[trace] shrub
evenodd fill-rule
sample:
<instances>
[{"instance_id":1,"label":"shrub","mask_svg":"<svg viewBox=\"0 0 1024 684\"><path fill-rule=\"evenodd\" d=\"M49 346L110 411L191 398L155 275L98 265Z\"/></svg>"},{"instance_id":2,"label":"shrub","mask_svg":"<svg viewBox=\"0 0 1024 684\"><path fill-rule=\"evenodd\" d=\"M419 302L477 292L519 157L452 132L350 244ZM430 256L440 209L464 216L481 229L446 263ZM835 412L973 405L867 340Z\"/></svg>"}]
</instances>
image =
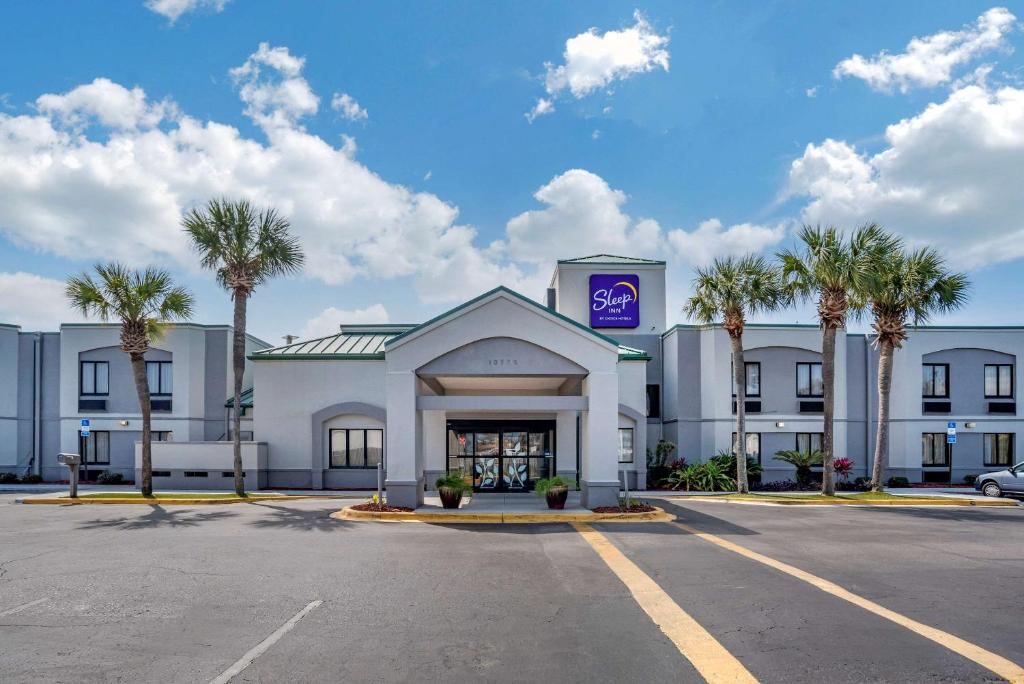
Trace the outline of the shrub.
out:
<instances>
[{"instance_id":1,"label":"shrub","mask_svg":"<svg viewBox=\"0 0 1024 684\"><path fill-rule=\"evenodd\" d=\"M966 474L963 479L964 483L968 485L974 485L977 480L978 476L977 474Z\"/></svg>"},{"instance_id":2,"label":"shrub","mask_svg":"<svg viewBox=\"0 0 1024 684\"><path fill-rule=\"evenodd\" d=\"M853 468L853 461L848 458L838 458L833 460L833 466L835 473L839 476L841 480L846 481L851 473Z\"/></svg>"},{"instance_id":3,"label":"shrub","mask_svg":"<svg viewBox=\"0 0 1024 684\"><path fill-rule=\"evenodd\" d=\"M701 464L695 464L691 465L686 465L673 471L668 478L673 490L677 490L681 487L685 487L685 491L690 491L696 487L700 478L701 468Z\"/></svg>"},{"instance_id":4,"label":"shrub","mask_svg":"<svg viewBox=\"0 0 1024 684\"><path fill-rule=\"evenodd\" d=\"M15 484L19 482L19 477L14 473L8 472L0 473L0 484Z\"/></svg>"},{"instance_id":5,"label":"shrub","mask_svg":"<svg viewBox=\"0 0 1024 684\"><path fill-rule=\"evenodd\" d=\"M25 484L39 484L43 482L43 478L37 474L28 474L21 479L21 482Z\"/></svg>"},{"instance_id":6,"label":"shrub","mask_svg":"<svg viewBox=\"0 0 1024 684\"><path fill-rule=\"evenodd\" d=\"M866 476L859 476L854 481L854 486L866 490L870 488L871 478Z\"/></svg>"},{"instance_id":7,"label":"shrub","mask_svg":"<svg viewBox=\"0 0 1024 684\"><path fill-rule=\"evenodd\" d=\"M435 482L435 487L438 489L445 488L464 492L472 488L460 473L450 473L438 478Z\"/></svg>"},{"instance_id":8,"label":"shrub","mask_svg":"<svg viewBox=\"0 0 1024 684\"><path fill-rule=\"evenodd\" d=\"M535 482L534 490L537 495L542 497L546 495L549 490L559 487L566 487L570 489L575 489L576 485L575 481L559 476L548 478L540 479Z\"/></svg>"},{"instance_id":9,"label":"shrub","mask_svg":"<svg viewBox=\"0 0 1024 684\"><path fill-rule=\"evenodd\" d=\"M729 491L735 488L735 481L723 468L721 463L714 460L701 464L692 464L673 472L669 479L675 490L685 485L686 491L696 490L701 491Z\"/></svg>"},{"instance_id":10,"label":"shrub","mask_svg":"<svg viewBox=\"0 0 1024 684\"><path fill-rule=\"evenodd\" d=\"M898 476L890 477L886 484L887 487L908 487L910 483L906 477Z\"/></svg>"},{"instance_id":11,"label":"shrub","mask_svg":"<svg viewBox=\"0 0 1024 684\"><path fill-rule=\"evenodd\" d=\"M807 452L795 450L785 450L776 452L774 459L792 464L796 467L796 482L802 486L807 486L811 484L812 478L811 466L822 464L824 456L822 452L818 450Z\"/></svg>"},{"instance_id":12,"label":"shrub","mask_svg":"<svg viewBox=\"0 0 1024 684\"><path fill-rule=\"evenodd\" d=\"M124 484L124 478L121 473L107 471L103 471L98 476L96 480L98 484Z\"/></svg>"},{"instance_id":13,"label":"shrub","mask_svg":"<svg viewBox=\"0 0 1024 684\"><path fill-rule=\"evenodd\" d=\"M735 454L723 450L711 458L708 462L718 464L720 468L734 480L738 479L737 464L737 460ZM746 457L747 469L747 474L749 479L759 479L763 471L761 464L755 459L750 456Z\"/></svg>"}]
</instances>

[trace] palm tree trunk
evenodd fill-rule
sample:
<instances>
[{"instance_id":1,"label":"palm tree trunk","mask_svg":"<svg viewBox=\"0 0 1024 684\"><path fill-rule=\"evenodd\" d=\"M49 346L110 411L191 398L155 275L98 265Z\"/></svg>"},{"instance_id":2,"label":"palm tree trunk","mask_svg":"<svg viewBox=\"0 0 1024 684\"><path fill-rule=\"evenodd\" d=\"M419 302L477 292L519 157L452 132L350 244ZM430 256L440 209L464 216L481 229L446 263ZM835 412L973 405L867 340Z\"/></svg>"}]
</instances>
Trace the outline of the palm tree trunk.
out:
<instances>
[{"instance_id":1,"label":"palm tree trunk","mask_svg":"<svg viewBox=\"0 0 1024 684\"><path fill-rule=\"evenodd\" d=\"M889 445L889 404L892 374L892 368L894 348L892 342L882 338L880 342L880 353L878 373L878 415L875 453L872 473L871 486L871 491L882 491L882 479L887 458Z\"/></svg>"},{"instance_id":2,"label":"palm tree trunk","mask_svg":"<svg viewBox=\"0 0 1024 684\"><path fill-rule=\"evenodd\" d=\"M245 360L245 339L247 294L237 289L234 294L233 366L233 414L232 418L234 483L235 491L238 496L243 496L245 492L243 464L242 465L240 428L241 420L241 397L244 374Z\"/></svg>"},{"instance_id":3,"label":"palm tree trunk","mask_svg":"<svg viewBox=\"0 0 1024 684\"><path fill-rule=\"evenodd\" d=\"M151 405L146 366L143 354L137 353L131 353L130 358L142 416L141 492L143 496L152 496Z\"/></svg>"},{"instance_id":4,"label":"palm tree trunk","mask_svg":"<svg viewBox=\"0 0 1024 684\"><path fill-rule=\"evenodd\" d=\"M833 496L835 493L834 470L834 415L835 393L835 351L836 329L830 325L826 325L823 331L822 340L822 353L823 359L822 370L824 390L823 395L823 437L822 442L823 454L822 487L822 495Z\"/></svg>"},{"instance_id":5,"label":"palm tree trunk","mask_svg":"<svg viewBox=\"0 0 1024 684\"><path fill-rule=\"evenodd\" d=\"M736 396L736 425L735 429L737 437L736 452L737 476L737 492L744 493L749 491L747 476L746 461L745 406L745 381L746 377L743 351L742 336L731 336L732 358Z\"/></svg>"}]
</instances>

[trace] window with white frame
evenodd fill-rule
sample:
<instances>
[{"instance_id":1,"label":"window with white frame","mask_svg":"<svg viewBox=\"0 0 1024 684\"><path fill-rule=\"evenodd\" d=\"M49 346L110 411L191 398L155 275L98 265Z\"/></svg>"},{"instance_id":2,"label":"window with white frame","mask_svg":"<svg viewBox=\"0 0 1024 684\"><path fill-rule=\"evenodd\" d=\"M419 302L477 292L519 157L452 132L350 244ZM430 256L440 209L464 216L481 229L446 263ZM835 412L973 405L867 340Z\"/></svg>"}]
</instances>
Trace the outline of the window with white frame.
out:
<instances>
[{"instance_id":1,"label":"window with white frame","mask_svg":"<svg viewBox=\"0 0 1024 684\"><path fill-rule=\"evenodd\" d=\"M634 428L619 428L619 440L618 463L634 463Z\"/></svg>"}]
</instances>

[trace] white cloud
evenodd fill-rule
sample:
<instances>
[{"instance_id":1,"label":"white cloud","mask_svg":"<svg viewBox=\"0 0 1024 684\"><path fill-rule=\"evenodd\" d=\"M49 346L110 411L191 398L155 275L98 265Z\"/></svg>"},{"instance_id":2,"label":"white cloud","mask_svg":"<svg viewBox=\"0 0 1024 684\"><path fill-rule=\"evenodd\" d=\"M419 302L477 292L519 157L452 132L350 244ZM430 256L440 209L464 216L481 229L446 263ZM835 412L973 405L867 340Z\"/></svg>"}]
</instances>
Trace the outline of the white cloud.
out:
<instances>
[{"instance_id":1,"label":"white cloud","mask_svg":"<svg viewBox=\"0 0 1024 684\"><path fill-rule=\"evenodd\" d=\"M424 181L429 181L432 177L432 170L428 170L425 174L423 178Z\"/></svg>"},{"instance_id":2,"label":"white cloud","mask_svg":"<svg viewBox=\"0 0 1024 684\"><path fill-rule=\"evenodd\" d=\"M68 305L64 292L65 285L62 281L24 272L0 272L0 322L21 325L23 330L56 330L60 323L83 321L82 316Z\"/></svg>"},{"instance_id":3,"label":"white cloud","mask_svg":"<svg viewBox=\"0 0 1024 684\"><path fill-rule=\"evenodd\" d=\"M146 8L167 18L172 25L183 15L201 9L210 9L215 12L221 12L230 0L146 0L144 4Z\"/></svg>"},{"instance_id":4,"label":"white cloud","mask_svg":"<svg viewBox=\"0 0 1024 684\"><path fill-rule=\"evenodd\" d=\"M307 250L306 275L330 284L343 284L357 277L386 278L410 277L418 291L432 301L455 301L503 283L513 287L530 285L523 274L499 252L476 247L476 230L456 223L459 209L437 196L388 182L356 159L355 141L347 137L339 147L303 129L302 116L316 111L318 99L302 75L303 61L284 48L264 44L234 72L246 110L261 127L265 140L245 136L235 127L214 121L202 121L179 112L157 124L157 111L166 112L171 105L149 101L140 88L129 89L102 79L62 94L40 97L35 113L15 115L0 112L0 234L19 246L77 260L118 258L134 265L171 262L194 268L195 260L179 226L182 212L215 196L242 197L277 208L288 217ZM80 126L68 119L87 115L99 125ZM526 294L541 296L544 287Z\"/></svg>"},{"instance_id":5,"label":"white cloud","mask_svg":"<svg viewBox=\"0 0 1024 684\"><path fill-rule=\"evenodd\" d=\"M541 116L554 112L555 108L552 100L543 97L538 99L534 107L528 112L524 114L528 121L531 125L535 119Z\"/></svg>"},{"instance_id":6,"label":"white cloud","mask_svg":"<svg viewBox=\"0 0 1024 684\"><path fill-rule=\"evenodd\" d=\"M325 308L321 313L307 321L299 339L308 339L327 336L339 332L340 324L373 324L388 323L390 319L389 314L384 306L378 303L362 309L344 310L333 307Z\"/></svg>"},{"instance_id":7,"label":"white cloud","mask_svg":"<svg viewBox=\"0 0 1024 684\"><path fill-rule=\"evenodd\" d=\"M805 93L808 98L815 98L818 93L819 87L818 85L805 89Z\"/></svg>"},{"instance_id":8,"label":"white cloud","mask_svg":"<svg viewBox=\"0 0 1024 684\"><path fill-rule=\"evenodd\" d=\"M366 109L359 105L357 101L347 93L335 93L332 98L331 103L332 110L340 111L345 118L351 121L365 120L369 117Z\"/></svg>"},{"instance_id":9,"label":"white cloud","mask_svg":"<svg viewBox=\"0 0 1024 684\"><path fill-rule=\"evenodd\" d=\"M540 264L579 254L584 245L586 253L605 253L634 256L663 257L667 251L681 264L703 264L718 256L760 251L781 241L785 234L784 226L769 227L745 223L726 228L719 219L708 219L691 232L678 228L663 232L658 222L652 219L634 220L622 210L628 198L622 191L611 188L603 178L586 170L572 169L556 177L533 195L546 208L524 212L509 221L506 228L507 242L503 247L513 259Z\"/></svg>"},{"instance_id":10,"label":"white cloud","mask_svg":"<svg viewBox=\"0 0 1024 684\"><path fill-rule=\"evenodd\" d=\"M595 140L599 139L601 136L601 131L598 129L592 130L591 137L594 141Z\"/></svg>"},{"instance_id":11,"label":"white cloud","mask_svg":"<svg viewBox=\"0 0 1024 684\"><path fill-rule=\"evenodd\" d=\"M952 81L953 70L985 53L995 50L1010 50L1005 36L1014 28L1016 18L1007 8L995 7L982 14L973 25L968 25L957 31L943 31L929 36L913 38L907 45L904 53L891 54L883 50L871 59L857 54L840 62L833 70L833 76L838 79L849 76L865 80L872 89L891 93L895 88L905 93L914 87L932 87Z\"/></svg>"},{"instance_id":12,"label":"white cloud","mask_svg":"<svg viewBox=\"0 0 1024 684\"><path fill-rule=\"evenodd\" d=\"M777 244L785 237L785 225L768 226L746 223L726 227L718 218L702 221L694 231L688 232L681 229L675 229L668 232L666 238L679 259L693 265L707 264L717 257L729 255L739 255L751 252L757 253Z\"/></svg>"},{"instance_id":13,"label":"white cloud","mask_svg":"<svg viewBox=\"0 0 1024 684\"><path fill-rule=\"evenodd\" d=\"M247 105L245 113L263 128L275 127L294 128L302 117L318 112L319 99L301 73L306 59L293 56L286 47L270 48L269 43L259 43L257 51L249 56L243 65L230 70L230 74L240 88L240 97Z\"/></svg>"},{"instance_id":14,"label":"white cloud","mask_svg":"<svg viewBox=\"0 0 1024 684\"><path fill-rule=\"evenodd\" d=\"M952 256L955 268L970 268L1024 257L1024 195L1020 192L1024 153L1024 90L1008 87L995 90L971 84L952 93L944 102L931 104L920 113L888 127L885 132L886 148L872 155L845 141L829 139L808 145L803 155L791 164L786 195L810 197L802 212L804 221L853 225L863 221L878 221L917 244L933 244Z\"/></svg>"},{"instance_id":15,"label":"white cloud","mask_svg":"<svg viewBox=\"0 0 1024 684\"><path fill-rule=\"evenodd\" d=\"M596 27L566 40L563 65L546 64L545 87L550 96L568 89L575 98L581 98L616 81L660 68L669 71L668 36L658 34L638 9L634 14L635 24L631 27L598 34Z\"/></svg>"}]
</instances>

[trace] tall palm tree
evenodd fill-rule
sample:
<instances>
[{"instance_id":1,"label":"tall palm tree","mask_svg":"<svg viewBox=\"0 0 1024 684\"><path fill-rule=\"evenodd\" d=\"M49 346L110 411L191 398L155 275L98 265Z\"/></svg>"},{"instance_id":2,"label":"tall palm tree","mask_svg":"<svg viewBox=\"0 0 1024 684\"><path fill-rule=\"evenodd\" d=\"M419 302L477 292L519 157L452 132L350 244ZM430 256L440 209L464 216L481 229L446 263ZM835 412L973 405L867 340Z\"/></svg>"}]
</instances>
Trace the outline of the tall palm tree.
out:
<instances>
[{"instance_id":1,"label":"tall palm tree","mask_svg":"<svg viewBox=\"0 0 1024 684\"><path fill-rule=\"evenodd\" d=\"M965 274L948 271L942 257L932 248L922 248L914 251L895 250L880 262L876 281L870 293L870 305L874 320L872 326L876 343L880 350L878 374L878 424L871 482L872 491L881 491L881 481L888 452L889 434L889 399L892 377L893 354L908 337L907 323L917 326L926 323L933 314L949 312L966 304L970 284Z\"/></svg>"},{"instance_id":2,"label":"tall palm tree","mask_svg":"<svg viewBox=\"0 0 1024 684\"><path fill-rule=\"evenodd\" d=\"M686 302L684 310L687 316L703 324L711 324L721 319L730 339L736 403L737 490L745 493L749 490L746 462L745 403L745 370L742 337L748 316L760 312L775 311L787 303L779 269L761 256L747 255L742 257L729 257L715 260L710 267L696 268L697 276L693 281L694 293Z\"/></svg>"},{"instance_id":3,"label":"tall palm tree","mask_svg":"<svg viewBox=\"0 0 1024 684\"><path fill-rule=\"evenodd\" d=\"M255 209L245 200L231 202L225 199L214 199L203 209L195 208L183 218L183 229L188 233L204 267L215 271L218 283L230 292L234 302L233 359L233 421L234 487L238 495L244 495L244 473L242 467L240 430L242 385L244 372L247 301L257 287L273 277L296 273L301 270L304 258L299 241L289 234L290 223L273 209Z\"/></svg>"},{"instance_id":4,"label":"tall palm tree","mask_svg":"<svg viewBox=\"0 0 1024 684\"><path fill-rule=\"evenodd\" d=\"M165 322L177 320L186 320L191 317L194 299L187 289L174 284L169 273L161 269L150 268L140 271L131 269L117 262L95 265L95 277L88 273L70 277L66 283L65 294L71 305L86 316L93 315L105 322L116 320L121 324L120 336L121 348L130 358L142 416L142 438L141 491L144 496L152 495L151 416L150 392L144 356L152 342L162 337Z\"/></svg>"},{"instance_id":5,"label":"tall palm tree","mask_svg":"<svg viewBox=\"0 0 1024 684\"><path fill-rule=\"evenodd\" d=\"M899 248L899 240L876 224L866 224L847 237L835 227L804 226L798 235L802 245L800 251L786 250L779 253L785 286L791 296L807 301L815 298L822 337L823 430L822 448L823 456L822 493L830 496L835 494L834 461L835 350L837 332L845 327L848 316L861 313L875 269L874 264L881 256Z\"/></svg>"}]
</instances>

